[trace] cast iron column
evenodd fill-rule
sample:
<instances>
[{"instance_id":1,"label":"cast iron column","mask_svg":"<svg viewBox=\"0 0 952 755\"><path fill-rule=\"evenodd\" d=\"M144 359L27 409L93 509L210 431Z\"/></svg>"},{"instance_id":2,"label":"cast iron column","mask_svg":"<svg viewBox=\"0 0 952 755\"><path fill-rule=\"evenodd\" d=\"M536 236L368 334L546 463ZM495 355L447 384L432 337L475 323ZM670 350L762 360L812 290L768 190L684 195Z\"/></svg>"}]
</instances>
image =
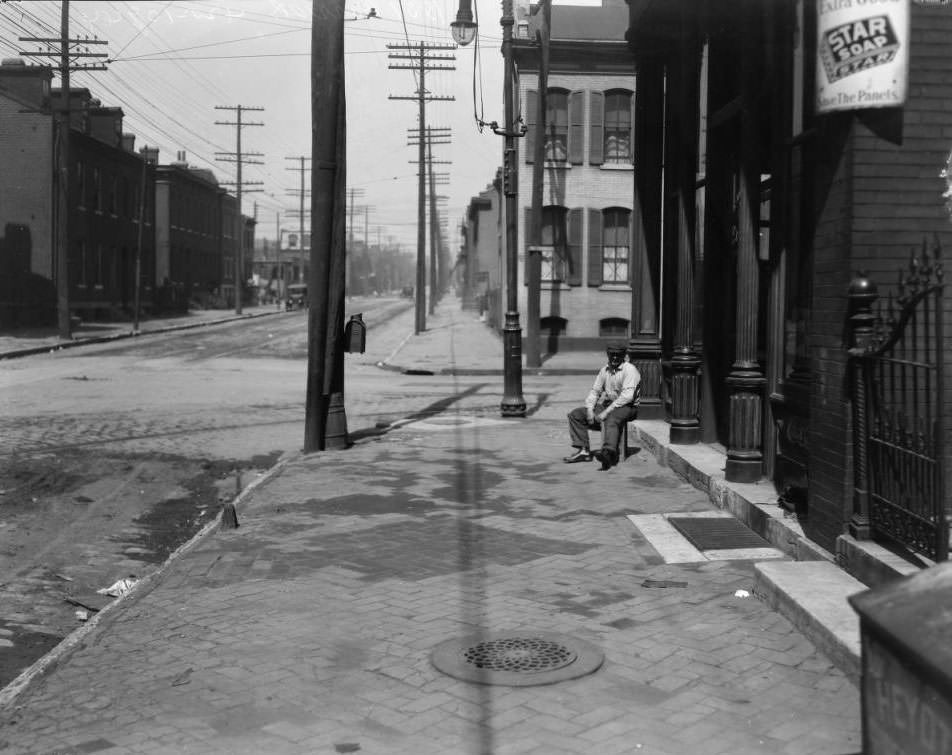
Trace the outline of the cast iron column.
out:
<instances>
[{"instance_id":1,"label":"cast iron column","mask_svg":"<svg viewBox=\"0 0 952 755\"><path fill-rule=\"evenodd\" d=\"M672 405L670 424L670 440L672 444L694 444L700 440L699 371L702 361L694 348L695 191L698 132L697 126L698 104L699 51L696 42L695 26L697 22L694 14L682 5L681 26L681 42L675 67L675 88L670 94L672 107L668 108L668 123L676 123L673 168L677 218L677 283L676 304L677 310L671 364L671 383Z\"/></svg>"},{"instance_id":2,"label":"cast iron column","mask_svg":"<svg viewBox=\"0 0 952 755\"><path fill-rule=\"evenodd\" d=\"M506 416L524 417L526 412L526 404L522 394L521 333L518 308L517 187L516 136L513 99L516 80L512 49L512 29L514 22L512 0L503 0L503 14L501 21L503 32L502 52L504 57L504 129L500 132L504 137L504 172L503 177L505 201L506 277L507 308L503 335L504 339L504 394L501 404L501 415Z\"/></svg>"},{"instance_id":3,"label":"cast iron column","mask_svg":"<svg viewBox=\"0 0 952 755\"><path fill-rule=\"evenodd\" d=\"M759 135L757 98L760 87L758 63L761 51L761 38L756 34L750 45L741 51L742 93L740 144L741 156L739 171L737 206L737 288L735 360L726 381L730 391L729 408L729 432L726 469L726 480L732 482L753 482L761 478L763 471L762 432L763 393L766 381L762 369L757 360L757 340L760 315L758 306L759 280L759 260L758 255L760 202ZM746 12L758 18L760 7L750 2L744 6Z\"/></svg>"},{"instance_id":4,"label":"cast iron column","mask_svg":"<svg viewBox=\"0 0 952 755\"><path fill-rule=\"evenodd\" d=\"M664 66L659 60L643 59L637 61L638 83L635 94L634 153L635 162L632 210L632 289L631 336L628 346L629 357L641 374L641 403L639 415L643 419L663 419L661 358L662 350L659 328L659 307L661 240L661 198L664 124Z\"/></svg>"}]
</instances>

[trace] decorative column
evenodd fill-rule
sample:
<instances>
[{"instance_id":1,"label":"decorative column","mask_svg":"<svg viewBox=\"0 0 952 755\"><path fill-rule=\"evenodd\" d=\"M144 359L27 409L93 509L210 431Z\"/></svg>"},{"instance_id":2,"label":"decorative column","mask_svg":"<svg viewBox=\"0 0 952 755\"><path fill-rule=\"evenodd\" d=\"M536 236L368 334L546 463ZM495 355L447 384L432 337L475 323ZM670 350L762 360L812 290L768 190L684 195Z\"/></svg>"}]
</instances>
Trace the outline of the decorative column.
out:
<instances>
[{"instance_id":1,"label":"decorative column","mask_svg":"<svg viewBox=\"0 0 952 755\"><path fill-rule=\"evenodd\" d=\"M671 67L672 77L667 122L673 129L672 149L667 155L673 168L671 175L676 198L677 288L673 293L676 298L676 319L671 361L671 399L670 440L672 444L694 444L700 441L699 369L703 361L695 349L694 324L695 284L694 275L695 253L695 191L698 132L697 121L699 100L698 85L700 58L694 13L682 3L680 45L676 62Z\"/></svg>"},{"instance_id":2,"label":"decorative column","mask_svg":"<svg viewBox=\"0 0 952 755\"><path fill-rule=\"evenodd\" d=\"M868 463L866 453L866 443L868 432L868 420L866 386L866 361L862 358L874 340L876 316L871 309L878 297L877 287L865 272L860 272L851 281L848 292L851 315L849 319L852 346L849 350L850 360L850 374L853 388L854 476L853 511L848 526L849 534L857 539L864 540L871 538L869 511Z\"/></svg>"},{"instance_id":3,"label":"decorative column","mask_svg":"<svg viewBox=\"0 0 952 755\"><path fill-rule=\"evenodd\" d=\"M635 94L634 150L635 162L631 227L632 251L632 287L631 338L628 345L629 357L641 374L641 405L639 416L644 419L663 419L666 413L662 400L661 344L659 328L659 307L662 209L661 201L664 118L664 66L658 59L639 59L637 66L637 88Z\"/></svg>"},{"instance_id":4,"label":"decorative column","mask_svg":"<svg viewBox=\"0 0 952 755\"><path fill-rule=\"evenodd\" d=\"M758 245L759 241L760 170L758 161L760 132L758 125L757 96L759 89L759 62L761 54L761 38L755 34L749 45L737 53L741 56L741 102L740 159L736 216L737 224L737 288L735 360L726 381L730 391L729 408L729 433L726 470L726 480L733 482L752 482L760 479L763 473L762 428L763 418L763 395L766 382L762 369L757 360L757 332L760 316L758 309L759 275ZM742 12L749 13L751 25L756 26L762 9L752 2L741 7Z\"/></svg>"}]
</instances>

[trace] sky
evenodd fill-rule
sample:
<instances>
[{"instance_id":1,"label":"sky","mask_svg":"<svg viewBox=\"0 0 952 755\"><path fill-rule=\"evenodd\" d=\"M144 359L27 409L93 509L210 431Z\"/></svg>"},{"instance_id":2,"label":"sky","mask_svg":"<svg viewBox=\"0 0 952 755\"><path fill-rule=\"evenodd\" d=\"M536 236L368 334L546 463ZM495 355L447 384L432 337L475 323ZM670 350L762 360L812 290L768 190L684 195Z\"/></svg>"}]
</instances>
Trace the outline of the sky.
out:
<instances>
[{"instance_id":1,"label":"sky","mask_svg":"<svg viewBox=\"0 0 952 755\"><path fill-rule=\"evenodd\" d=\"M257 237L273 239L279 223L285 233L299 228L300 156L311 156L310 61L312 0L159 0L141 1L71 0L70 37L106 40L107 44L89 46L89 52L107 52L106 70L71 73L71 85L85 87L106 106L120 106L124 113L123 131L136 135L135 148L158 146L162 165L174 161L181 150L191 166L212 169L221 182L236 180L234 163L216 159L216 153L236 152L236 128L215 123L235 120L235 110L218 110L215 106L264 108L243 114L242 119L264 124L242 128L242 152L260 152L261 165L244 165L244 182L261 181L261 186L245 185L243 212L258 217ZM418 128L417 100L390 100L389 96L415 96L417 89L413 71L388 68L408 61L391 59L387 45L428 44L453 45L448 26L455 17L459 0L346 0L345 53L347 115L347 186L356 209L353 228L355 238L364 238L365 221L370 244L399 242L407 252L416 251L417 227L417 147L408 146L408 130ZM469 200L490 184L501 161L503 138L477 127L476 114L486 121L503 121L500 0L473 0L479 26L479 44L432 53L454 56L455 71L428 71L425 88L433 95L456 98L427 103L427 126L451 129L451 143L434 147L434 159L452 161L434 168L442 177L436 192L445 196L449 249L459 248L459 227ZM60 3L47 0L0 0L0 58L39 48L18 37L59 37Z\"/></svg>"}]
</instances>

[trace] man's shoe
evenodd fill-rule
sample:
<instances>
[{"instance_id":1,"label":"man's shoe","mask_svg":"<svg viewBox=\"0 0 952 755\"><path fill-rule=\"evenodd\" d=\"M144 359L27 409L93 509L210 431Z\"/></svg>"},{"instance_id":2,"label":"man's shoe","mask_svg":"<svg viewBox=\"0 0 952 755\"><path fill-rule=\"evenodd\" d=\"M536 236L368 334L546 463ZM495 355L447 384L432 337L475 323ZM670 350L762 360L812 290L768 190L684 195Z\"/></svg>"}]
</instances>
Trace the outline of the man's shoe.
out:
<instances>
[{"instance_id":1,"label":"man's shoe","mask_svg":"<svg viewBox=\"0 0 952 755\"><path fill-rule=\"evenodd\" d=\"M612 449L604 448L594 453L595 458L601 463L601 471L605 471L609 469L617 463L617 453Z\"/></svg>"},{"instance_id":2,"label":"man's shoe","mask_svg":"<svg viewBox=\"0 0 952 755\"><path fill-rule=\"evenodd\" d=\"M579 448L572 454L563 459L565 463L573 463L590 461L592 457L589 451L583 448Z\"/></svg>"}]
</instances>

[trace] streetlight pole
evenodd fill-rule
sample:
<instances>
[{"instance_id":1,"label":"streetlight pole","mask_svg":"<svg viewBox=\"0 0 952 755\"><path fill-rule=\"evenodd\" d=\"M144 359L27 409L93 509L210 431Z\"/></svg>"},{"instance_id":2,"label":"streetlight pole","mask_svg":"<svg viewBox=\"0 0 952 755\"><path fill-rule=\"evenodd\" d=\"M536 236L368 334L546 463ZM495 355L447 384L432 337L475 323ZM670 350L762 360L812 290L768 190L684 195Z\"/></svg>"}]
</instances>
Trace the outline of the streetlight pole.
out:
<instances>
[{"instance_id":1,"label":"streetlight pole","mask_svg":"<svg viewBox=\"0 0 952 755\"><path fill-rule=\"evenodd\" d=\"M518 171L515 137L524 135L524 131L515 132L514 103L514 88L516 84L516 76L512 50L512 37L514 21L512 0L503 0L503 15L500 22L503 30L502 52L504 59L504 129L493 129L496 133L504 136L503 188L505 197L507 308L503 335L504 345L504 394L501 404L501 415L523 417L526 413L526 404L522 394L521 333L518 308L518 290L517 205Z\"/></svg>"},{"instance_id":2,"label":"streetlight pole","mask_svg":"<svg viewBox=\"0 0 952 755\"><path fill-rule=\"evenodd\" d=\"M503 33L502 52L504 59L504 123L502 129L491 123L494 133L504 137L503 191L504 195L506 261L506 308L503 332L504 352L504 393L501 405L501 414L505 417L525 417L526 405L522 389L522 349L518 307L518 286L517 205L518 171L515 139L524 136L526 129L521 122L517 124L514 113L514 90L517 82L512 50L513 28L514 23L513 0L502 0L503 14L500 21ZM472 20L471 0L460 0L457 18L451 26L454 39L458 44L466 45L475 37L476 27Z\"/></svg>"}]
</instances>

